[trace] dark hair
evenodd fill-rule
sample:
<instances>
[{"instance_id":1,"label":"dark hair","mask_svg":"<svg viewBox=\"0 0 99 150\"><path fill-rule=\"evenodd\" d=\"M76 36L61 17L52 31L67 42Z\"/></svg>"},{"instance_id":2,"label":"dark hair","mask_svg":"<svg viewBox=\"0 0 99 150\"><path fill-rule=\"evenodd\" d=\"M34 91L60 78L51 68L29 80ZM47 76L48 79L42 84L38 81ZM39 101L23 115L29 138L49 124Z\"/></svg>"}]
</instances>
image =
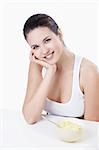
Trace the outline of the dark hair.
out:
<instances>
[{"instance_id":1,"label":"dark hair","mask_svg":"<svg viewBox=\"0 0 99 150\"><path fill-rule=\"evenodd\" d=\"M34 15L33 15L30 17L28 19L25 23L24 25L23 32L25 39L27 39L27 34L32 30L38 27L47 27L53 32L57 35L58 35L58 30L59 28L56 22L49 16L45 14L36 14Z\"/></svg>"}]
</instances>

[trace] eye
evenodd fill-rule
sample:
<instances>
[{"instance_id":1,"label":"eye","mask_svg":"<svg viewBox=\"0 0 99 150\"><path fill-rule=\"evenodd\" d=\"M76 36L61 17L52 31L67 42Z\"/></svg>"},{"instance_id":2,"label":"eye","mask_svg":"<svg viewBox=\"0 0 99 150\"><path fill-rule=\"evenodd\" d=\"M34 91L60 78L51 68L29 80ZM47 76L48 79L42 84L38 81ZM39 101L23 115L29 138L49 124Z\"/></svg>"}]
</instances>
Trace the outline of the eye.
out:
<instances>
[{"instance_id":1,"label":"eye","mask_svg":"<svg viewBox=\"0 0 99 150\"><path fill-rule=\"evenodd\" d=\"M45 40L45 43L47 43L52 39L49 38Z\"/></svg>"},{"instance_id":2,"label":"eye","mask_svg":"<svg viewBox=\"0 0 99 150\"><path fill-rule=\"evenodd\" d=\"M34 50L38 49L39 46L33 46L32 49Z\"/></svg>"}]
</instances>

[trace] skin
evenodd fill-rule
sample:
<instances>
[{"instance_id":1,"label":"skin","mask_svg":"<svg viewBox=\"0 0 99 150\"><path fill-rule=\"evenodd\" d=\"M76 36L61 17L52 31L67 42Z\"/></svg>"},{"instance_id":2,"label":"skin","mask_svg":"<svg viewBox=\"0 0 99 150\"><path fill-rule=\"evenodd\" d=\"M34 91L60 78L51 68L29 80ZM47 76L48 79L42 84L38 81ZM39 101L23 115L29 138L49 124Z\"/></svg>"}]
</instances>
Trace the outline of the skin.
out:
<instances>
[{"instance_id":1,"label":"skin","mask_svg":"<svg viewBox=\"0 0 99 150\"><path fill-rule=\"evenodd\" d=\"M75 55L67 49L63 42L62 35L61 31L59 29L59 34L57 35L50 30L49 28L45 27L39 27L35 29L30 31L27 36L27 41L31 48L30 55L30 60L29 71L27 89L25 98L23 106L23 113L25 118L27 122L31 124L36 122L40 119L43 108L47 97L50 99L59 103L65 103L69 101L71 97L72 87L73 68L75 57ZM94 64L90 61L84 58L81 64L80 71L79 85L82 92L84 93L85 97L85 106L84 119L95 121L99 121L99 71L96 65ZM43 80L42 75L42 69L44 66L47 70L47 72ZM45 58L47 55L53 52L54 51L53 57L49 60ZM56 87L55 89L53 88Z\"/></svg>"}]
</instances>

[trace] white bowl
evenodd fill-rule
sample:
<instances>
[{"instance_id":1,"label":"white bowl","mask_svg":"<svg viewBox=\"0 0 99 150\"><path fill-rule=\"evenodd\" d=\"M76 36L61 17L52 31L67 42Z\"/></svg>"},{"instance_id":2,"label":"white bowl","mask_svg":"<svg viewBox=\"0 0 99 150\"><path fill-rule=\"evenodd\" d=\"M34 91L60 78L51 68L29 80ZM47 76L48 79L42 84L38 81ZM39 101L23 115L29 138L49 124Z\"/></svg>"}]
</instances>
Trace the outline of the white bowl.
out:
<instances>
[{"instance_id":1,"label":"white bowl","mask_svg":"<svg viewBox=\"0 0 99 150\"><path fill-rule=\"evenodd\" d=\"M66 142L75 142L79 140L82 136L83 130L82 126L76 123L69 121L60 121L62 122L58 123L58 129L57 127L58 131L58 134L60 139Z\"/></svg>"}]
</instances>

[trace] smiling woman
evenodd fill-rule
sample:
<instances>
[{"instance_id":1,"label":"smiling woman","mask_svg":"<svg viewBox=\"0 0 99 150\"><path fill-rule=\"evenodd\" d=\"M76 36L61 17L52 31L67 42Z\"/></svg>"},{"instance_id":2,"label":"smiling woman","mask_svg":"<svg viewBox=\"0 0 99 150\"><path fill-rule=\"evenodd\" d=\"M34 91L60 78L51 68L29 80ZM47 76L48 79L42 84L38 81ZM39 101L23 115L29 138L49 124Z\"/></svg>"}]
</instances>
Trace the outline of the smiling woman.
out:
<instances>
[{"instance_id":1,"label":"smiling woman","mask_svg":"<svg viewBox=\"0 0 99 150\"><path fill-rule=\"evenodd\" d=\"M83 57L76 55L68 49L64 43L61 30L53 19L49 16L45 14L35 14L28 19L24 25L23 34L31 49L30 54L30 64L29 69L28 82L26 94L23 106L23 113L25 118L27 122L31 124L36 122L40 120L41 116L43 110L46 110L48 113L62 116L77 117L84 117L84 119L90 120L99 121L99 74L97 66L92 62ZM46 74L43 79L42 72L43 68L46 68Z\"/></svg>"}]
</instances>

